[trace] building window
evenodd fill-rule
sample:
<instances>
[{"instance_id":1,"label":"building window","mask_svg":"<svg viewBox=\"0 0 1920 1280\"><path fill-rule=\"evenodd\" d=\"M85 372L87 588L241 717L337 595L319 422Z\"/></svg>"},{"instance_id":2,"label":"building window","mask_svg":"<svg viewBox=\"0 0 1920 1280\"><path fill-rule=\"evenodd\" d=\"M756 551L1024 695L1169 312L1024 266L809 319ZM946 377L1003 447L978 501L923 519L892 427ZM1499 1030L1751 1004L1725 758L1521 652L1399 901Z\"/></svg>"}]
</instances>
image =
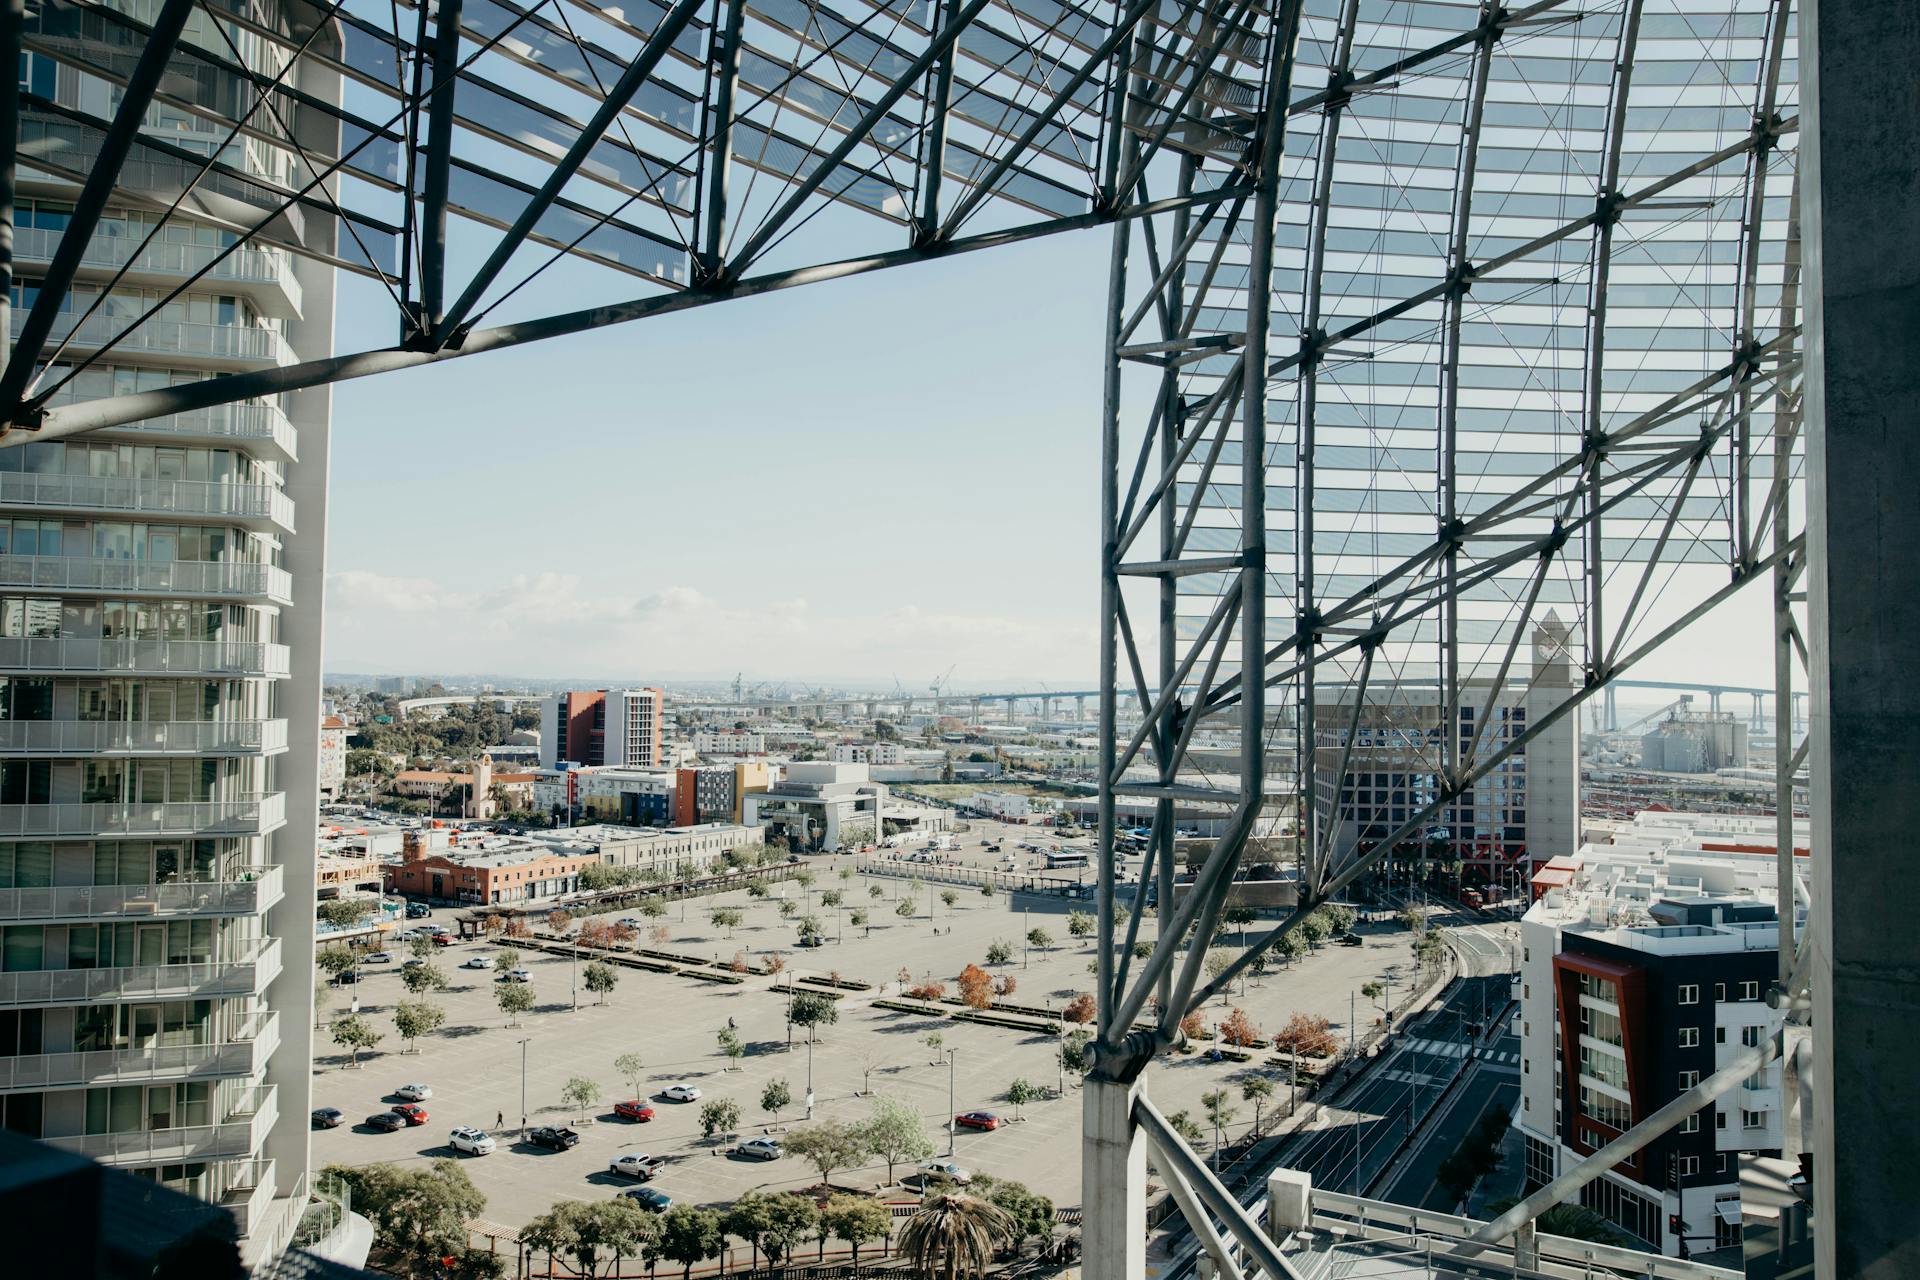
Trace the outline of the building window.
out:
<instances>
[{"instance_id":1,"label":"building window","mask_svg":"<svg viewBox=\"0 0 1920 1280\"><path fill-rule=\"evenodd\" d=\"M1759 999L1759 981L1742 981L1741 986L1741 992L1740 999L1744 1001L1754 1001Z\"/></svg>"},{"instance_id":2,"label":"building window","mask_svg":"<svg viewBox=\"0 0 1920 1280\"><path fill-rule=\"evenodd\" d=\"M1715 1031L1715 1043L1723 1045L1727 1042L1727 1028L1723 1026L1716 1026Z\"/></svg>"},{"instance_id":3,"label":"building window","mask_svg":"<svg viewBox=\"0 0 1920 1280\"><path fill-rule=\"evenodd\" d=\"M1748 1130L1764 1129L1767 1124L1767 1113L1762 1111L1751 1111L1742 1109L1742 1128Z\"/></svg>"},{"instance_id":4,"label":"building window","mask_svg":"<svg viewBox=\"0 0 1920 1280\"><path fill-rule=\"evenodd\" d=\"M1716 1130L1724 1130L1727 1128L1727 1115L1724 1111L1716 1112Z\"/></svg>"},{"instance_id":5,"label":"building window","mask_svg":"<svg viewBox=\"0 0 1920 1280\"><path fill-rule=\"evenodd\" d=\"M1741 1034L1742 1044L1748 1047L1756 1047L1760 1044L1762 1028L1757 1025L1742 1027Z\"/></svg>"},{"instance_id":6,"label":"building window","mask_svg":"<svg viewBox=\"0 0 1920 1280\"><path fill-rule=\"evenodd\" d=\"M1727 987L1725 983L1715 983L1715 999L1716 1003L1724 1003L1727 999Z\"/></svg>"},{"instance_id":7,"label":"building window","mask_svg":"<svg viewBox=\"0 0 1920 1280\"><path fill-rule=\"evenodd\" d=\"M1678 1161L1679 1174L1683 1177L1698 1175L1699 1170L1699 1159L1695 1156L1679 1156Z\"/></svg>"},{"instance_id":8,"label":"building window","mask_svg":"<svg viewBox=\"0 0 1920 1280\"><path fill-rule=\"evenodd\" d=\"M1697 1112L1685 1117L1678 1131L1682 1133L1695 1133L1699 1131L1699 1115Z\"/></svg>"},{"instance_id":9,"label":"building window","mask_svg":"<svg viewBox=\"0 0 1920 1280\"><path fill-rule=\"evenodd\" d=\"M1699 1047L1699 1027L1680 1027L1679 1032L1679 1047L1684 1048Z\"/></svg>"},{"instance_id":10,"label":"building window","mask_svg":"<svg viewBox=\"0 0 1920 1280\"><path fill-rule=\"evenodd\" d=\"M1523 962L1530 962L1530 946L1523 946Z\"/></svg>"},{"instance_id":11,"label":"building window","mask_svg":"<svg viewBox=\"0 0 1920 1280\"><path fill-rule=\"evenodd\" d=\"M1699 986L1694 984L1683 984L1678 987L1677 1002L1682 1005L1690 1005L1697 1004L1699 1000Z\"/></svg>"},{"instance_id":12,"label":"building window","mask_svg":"<svg viewBox=\"0 0 1920 1280\"><path fill-rule=\"evenodd\" d=\"M1678 1073L1678 1088L1683 1091L1693 1088L1699 1083L1700 1073L1696 1070L1691 1071L1682 1071Z\"/></svg>"}]
</instances>

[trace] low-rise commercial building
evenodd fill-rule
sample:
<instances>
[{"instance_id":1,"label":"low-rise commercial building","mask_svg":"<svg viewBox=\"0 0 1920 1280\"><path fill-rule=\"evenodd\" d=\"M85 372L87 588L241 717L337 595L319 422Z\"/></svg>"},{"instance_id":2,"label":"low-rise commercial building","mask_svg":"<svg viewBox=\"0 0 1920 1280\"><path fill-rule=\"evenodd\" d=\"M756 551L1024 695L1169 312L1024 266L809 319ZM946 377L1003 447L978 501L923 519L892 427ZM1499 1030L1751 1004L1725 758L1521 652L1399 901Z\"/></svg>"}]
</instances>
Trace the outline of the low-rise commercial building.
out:
<instances>
[{"instance_id":1,"label":"low-rise commercial building","mask_svg":"<svg viewBox=\"0 0 1920 1280\"><path fill-rule=\"evenodd\" d=\"M523 903L558 897L578 891L580 868L602 860L596 852L557 850L541 842L509 837L491 837L463 843L456 842L439 852L430 851L426 839L411 831L405 840L400 862L385 867L385 892L432 901L474 905Z\"/></svg>"},{"instance_id":2,"label":"low-rise commercial building","mask_svg":"<svg viewBox=\"0 0 1920 1280\"><path fill-rule=\"evenodd\" d=\"M866 765L822 762L796 762L788 766L785 777L764 792L746 795L743 801L743 821L768 828L768 834L784 837L791 848L813 851L832 851L876 843L881 834L881 810L889 788L871 780Z\"/></svg>"},{"instance_id":3,"label":"low-rise commercial building","mask_svg":"<svg viewBox=\"0 0 1920 1280\"><path fill-rule=\"evenodd\" d=\"M899 743L885 742L840 743L831 747L830 758L833 763L875 765L897 765L904 762L903 750Z\"/></svg>"},{"instance_id":4,"label":"low-rise commercial building","mask_svg":"<svg viewBox=\"0 0 1920 1280\"><path fill-rule=\"evenodd\" d=\"M766 791L770 784L770 770L766 761L743 761L732 764L682 767L677 771L671 819L676 827L715 822L740 823L743 815L743 796Z\"/></svg>"},{"instance_id":5,"label":"low-rise commercial building","mask_svg":"<svg viewBox=\"0 0 1920 1280\"><path fill-rule=\"evenodd\" d=\"M569 828L532 837L555 852L575 856L590 853L607 866L634 867L678 877L701 873L735 851L749 860L757 859L766 842L764 828L728 823L707 823L681 827L645 829L606 825Z\"/></svg>"},{"instance_id":6,"label":"low-rise commercial building","mask_svg":"<svg viewBox=\"0 0 1920 1280\"><path fill-rule=\"evenodd\" d=\"M585 822L604 822L632 826L663 826L672 823L678 781L677 769L640 769L604 766L539 771L533 775L533 801L535 809L552 815L561 826Z\"/></svg>"}]
</instances>

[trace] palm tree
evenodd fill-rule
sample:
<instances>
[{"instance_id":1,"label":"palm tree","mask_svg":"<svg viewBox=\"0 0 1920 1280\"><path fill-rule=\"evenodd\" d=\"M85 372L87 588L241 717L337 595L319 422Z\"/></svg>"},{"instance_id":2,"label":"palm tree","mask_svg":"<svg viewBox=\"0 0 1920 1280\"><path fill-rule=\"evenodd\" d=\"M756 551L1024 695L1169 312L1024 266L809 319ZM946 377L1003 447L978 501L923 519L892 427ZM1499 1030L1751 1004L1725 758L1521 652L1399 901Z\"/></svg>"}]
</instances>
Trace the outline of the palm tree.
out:
<instances>
[{"instance_id":1,"label":"palm tree","mask_svg":"<svg viewBox=\"0 0 1920 1280\"><path fill-rule=\"evenodd\" d=\"M964 1193L948 1192L927 1198L901 1231L898 1250L908 1255L915 1269L930 1280L955 1280L984 1276L998 1248L1013 1238L1014 1222L1006 1212L990 1202Z\"/></svg>"}]
</instances>

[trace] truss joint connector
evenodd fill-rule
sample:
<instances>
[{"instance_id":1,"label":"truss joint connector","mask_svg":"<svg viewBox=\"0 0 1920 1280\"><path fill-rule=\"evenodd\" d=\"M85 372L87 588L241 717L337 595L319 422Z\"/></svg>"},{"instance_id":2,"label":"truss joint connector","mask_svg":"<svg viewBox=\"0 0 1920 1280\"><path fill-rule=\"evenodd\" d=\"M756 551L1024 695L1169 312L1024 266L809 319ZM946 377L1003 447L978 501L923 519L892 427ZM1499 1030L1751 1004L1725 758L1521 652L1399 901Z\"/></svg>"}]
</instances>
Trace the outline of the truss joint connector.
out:
<instances>
[{"instance_id":1,"label":"truss joint connector","mask_svg":"<svg viewBox=\"0 0 1920 1280\"><path fill-rule=\"evenodd\" d=\"M1751 128L1752 146L1755 153L1759 154L1777 147L1783 134L1783 118L1779 113L1775 112L1767 115L1756 115Z\"/></svg>"},{"instance_id":2,"label":"truss joint connector","mask_svg":"<svg viewBox=\"0 0 1920 1280\"><path fill-rule=\"evenodd\" d=\"M1301 364L1306 367L1312 367L1318 364L1331 344L1325 328L1315 328L1302 333L1299 344L1298 355Z\"/></svg>"},{"instance_id":3,"label":"truss joint connector","mask_svg":"<svg viewBox=\"0 0 1920 1280\"><path fill-rule=\"evenodd\" d=\"M1628 203L1624 194L1617 191L1610 191L1599 195L1596 199L1593 219L1596 226L1605 227L1618 224Z\"/></svg>"},{"instance_id":4,"label":"truss joint connector","mask_svg":"<svg viewBox=\"0 0 1920 1280\"><path fill-rule=\"evenodd\" d=\"M1543 558L1550 557L1560 552L1571 537L1571 529L1561 520L1556 518L1546 543L1541 552Z\"/></svg>"},{"instance_id":5,"label":"truss joint connector","mask_svg":"<svg viewBox=\"0 0 1920 1280\"><path fill-rule=\"evenodd\" d=\"M1445 288L1446 297L1458 299L1469 293L1477 277L1478 269L1472 262L1462 261L1449 272Z\"/></svg>"},{"instance_id":6,"label":"truss joint connector","mask_svg":"<svg viewBox=\"0 0 1920 1280\"><path fill-rule=\"evenodd\" d=\"M1455 518L1440 525L1437 531L1436 540L1442 548L1443 554L1455 552L1463 548L1466 540L1467 525L1465 521Z\"/></svg>"},{"instance_id":7,"label":"truss joint connector","mask_svg":"<svg viewBox=\"0 0 1920 1280\"><path fill-rule=\"evenodd\" d=\"M1309 606L1298 610L1294 640L1303 651L1309 651L1315 644L1319 643L1320 633L1326 625L1324 613L1317 607Z\"/></svg>"},{"instance_id":8,"label":"truss joint connector","mask_svg":"<svg viewBox=\"0 0 1920 1280\"><path fill-rule=\"evenodd\" d=\"M1090 1046L1092 1053L1092 1064L1087 1074L1090 1078L1107 1083L1132 1084L1160 1051L1184 1042L1184 1036L1177 1033L1174 1038L1163 1038L1157 1030L1135 1030L1128 1033L1116 1048L1099 1041Z\"/></svg>"},{"instance_id":9,"label":"truss joint connector","mask_svg":"<svg viewBox=\"0 0 1920 1280\"><path fill-rule=\"evenodd\" d=\"M1324 92L1323 113L1330 114L1343 109L1350 104L1354 96L1351 86L1358 80L1358 76L1349 69L1344 67L1330 71Z\"/></svg>"}]
</instances>

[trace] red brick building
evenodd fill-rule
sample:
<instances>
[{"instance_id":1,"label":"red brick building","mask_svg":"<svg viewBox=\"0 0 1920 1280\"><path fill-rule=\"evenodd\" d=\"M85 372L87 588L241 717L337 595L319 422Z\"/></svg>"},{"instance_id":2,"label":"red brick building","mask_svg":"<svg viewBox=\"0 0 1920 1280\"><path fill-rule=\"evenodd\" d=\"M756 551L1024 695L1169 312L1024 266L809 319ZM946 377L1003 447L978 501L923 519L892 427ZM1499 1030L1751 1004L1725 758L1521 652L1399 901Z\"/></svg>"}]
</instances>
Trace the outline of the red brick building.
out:
<instances>
[{"instance_id":1,"label":"red brick building","mask_svg":"<svg viewBox=\"0 0 1920 1280\"><path fill-rule=\"evenodd\" d=\"M400 863L384 868L385 891L407 897L474 905L525 903L577 891L581 867L601 861L598 854L557 855L543 846L524 842L496 843L489 847L480 845L454 846L442 853L428 853L424 840L409 832Z\"/></svg>"}]
</instances>

